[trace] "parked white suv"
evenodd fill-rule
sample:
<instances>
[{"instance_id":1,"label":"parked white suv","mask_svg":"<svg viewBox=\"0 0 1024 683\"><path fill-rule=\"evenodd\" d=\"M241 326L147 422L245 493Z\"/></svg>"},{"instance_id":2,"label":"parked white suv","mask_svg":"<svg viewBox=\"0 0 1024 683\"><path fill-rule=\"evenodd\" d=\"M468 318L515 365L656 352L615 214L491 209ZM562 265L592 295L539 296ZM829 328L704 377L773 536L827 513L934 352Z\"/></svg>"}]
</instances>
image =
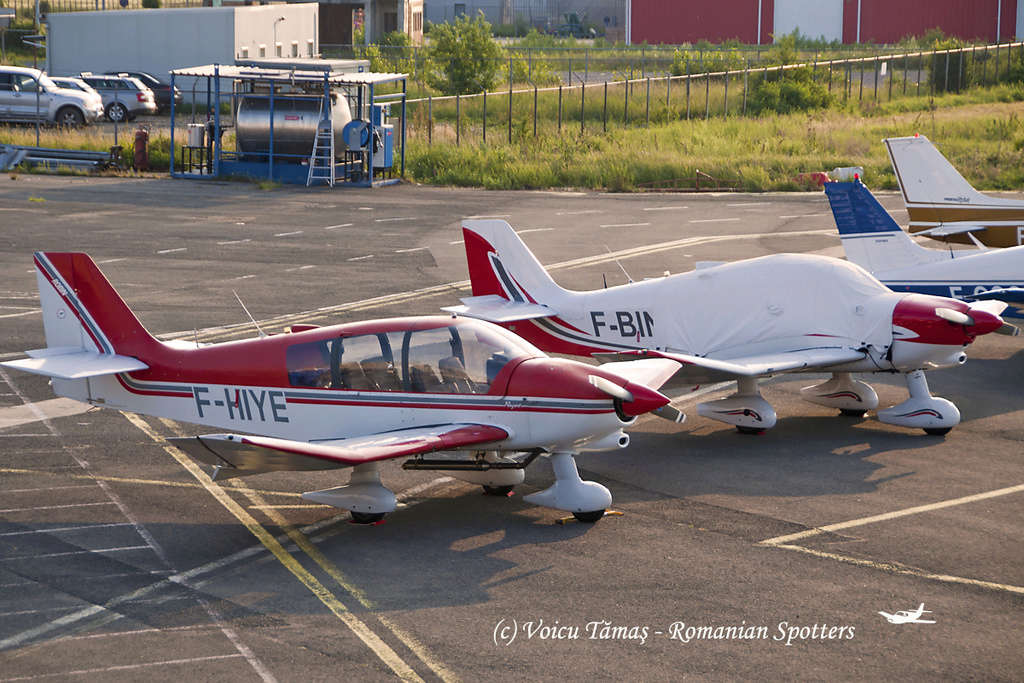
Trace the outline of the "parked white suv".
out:
<instances>
[{"instance_id":1,"label":"parked white suv","mask_svg":"<svg viewBox=\"0 0 1024 683\"><path fill-rule=\"evenodd\" d=\"M0 66L0 121L30 121L41 120L63 126L75 127L98 120L104 113L102 101L99 95L60 88L43 72L37 69L11 66Z\"/></svg>"}]
</instances>

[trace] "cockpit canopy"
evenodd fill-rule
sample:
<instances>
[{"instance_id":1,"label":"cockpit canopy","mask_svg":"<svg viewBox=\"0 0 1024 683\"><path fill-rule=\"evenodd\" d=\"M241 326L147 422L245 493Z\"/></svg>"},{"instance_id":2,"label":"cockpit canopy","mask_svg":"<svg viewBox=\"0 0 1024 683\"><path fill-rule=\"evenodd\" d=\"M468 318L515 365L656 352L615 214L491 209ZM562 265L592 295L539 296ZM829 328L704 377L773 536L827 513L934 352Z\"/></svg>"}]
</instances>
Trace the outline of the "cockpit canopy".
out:
<instances>
[{"instance_id":1,"label":"cockpit canopy","mask_svg":"<svg viewBox=\"0 0 1024 683\"><path fill-rule=\"evenodd\" d=\"M338 336L330 339L294 344L287 348L286 359L290 385L356 391L390 391L403 392L487 394L504 367L513 360L544 355L540 350L519 337L498 326L476 320L455 318L430 327Z\"/></svg>"}]
</instances>

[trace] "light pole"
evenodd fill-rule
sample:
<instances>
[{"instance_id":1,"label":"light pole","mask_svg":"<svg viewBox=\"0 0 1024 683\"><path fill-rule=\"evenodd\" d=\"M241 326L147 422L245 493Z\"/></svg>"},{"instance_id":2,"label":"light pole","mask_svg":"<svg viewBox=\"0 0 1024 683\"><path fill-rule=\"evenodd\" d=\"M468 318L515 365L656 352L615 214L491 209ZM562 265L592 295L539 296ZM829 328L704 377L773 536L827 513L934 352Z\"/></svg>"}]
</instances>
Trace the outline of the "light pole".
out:
<instances>
[{"instance_id":1,"label":"light pole","mask_svg":"<svg viewBox=\"0 0 1024 683\"><path fill-rule=\"evenodd\" d=\"M280 58L282 55L278 52L277 29L278 23L286 20L286 16L280 16L274 20L273 25L273 33L275 56Z\"/></svg>"}]
</instances>

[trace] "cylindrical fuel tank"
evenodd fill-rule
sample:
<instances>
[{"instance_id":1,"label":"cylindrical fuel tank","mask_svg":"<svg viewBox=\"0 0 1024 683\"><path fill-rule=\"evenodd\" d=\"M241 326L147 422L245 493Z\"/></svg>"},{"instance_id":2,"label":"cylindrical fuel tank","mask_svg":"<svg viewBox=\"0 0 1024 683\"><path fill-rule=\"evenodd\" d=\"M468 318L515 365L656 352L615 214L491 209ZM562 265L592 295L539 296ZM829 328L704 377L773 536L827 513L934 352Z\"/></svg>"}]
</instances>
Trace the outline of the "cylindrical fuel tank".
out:
<instances>
[{"instance_id":1,"label":"cylindrical fuel tank","mask_svg":"<svg viewBox=\"0 0 1024 683\"><path fill-rule=\"evenodd\" d=\"M273 143L275 155L291 155L308 158L312 152L317 126L322 117L323 96L281 95L274 97ZM270 148L270 100L267 96L242 95L239 100L236 116L236 146L240 155L255 160L265 160ZM351 121L351 113L345 96L332 95L332 113L335 142L335 155L340 159L346 147L342 134L343 127Z\"/></svg>"}]
</instances>

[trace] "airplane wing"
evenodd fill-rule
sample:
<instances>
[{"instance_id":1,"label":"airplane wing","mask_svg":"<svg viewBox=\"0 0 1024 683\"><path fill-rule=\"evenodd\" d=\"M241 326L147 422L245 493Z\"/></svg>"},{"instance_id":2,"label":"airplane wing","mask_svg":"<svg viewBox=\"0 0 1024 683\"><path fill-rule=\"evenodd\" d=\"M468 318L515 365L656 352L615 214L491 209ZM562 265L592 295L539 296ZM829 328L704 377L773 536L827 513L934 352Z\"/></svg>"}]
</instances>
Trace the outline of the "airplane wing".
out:
<instances>
[{"instance_id":1,"label":"airplane wing","mask_svg":"<svg viewBox=\"0 0 1024 683\"><path fill-rule=\"evenodd\" d=\"M1012 302L1020 304L1024 304L1024 288L1018 287L1011 287L1003 289L994 289L963 297L967 302L987 300L994 300L1006 302Z\"/></svg>"},{"instance_id":2,"label":"airplane wing","mask_svg":"<svg viewBox=\"0 0 1024 683\"><path fill-rule=\"evenodd\" d=\"M943 223L935 227L914 232L914 236L927 236L935 238L939 238L967 233L980 232L986 231L989 228L975 223L959 222L951 222L947 223Z\"/></svg>"},{"instance_id":3,"label":"airplane wing","mask_svg":"<svg viewBox=\"0 0 1024 683\"><path fill-rule=\"evenodd\" d=\"M440 310L467 317L476 318L495 323L500 323L537 318L554 316L558 314L550 307L542 304L509 300L497 295L486 295L459 299L464 303L461 305L444 307Z\"/></svg>"},{"instance_id":4,"label":"airplane wing","mask_svg":"<svg viewBox=\"0 0 1024 683\"><path fill-rule=\"evenodd\" d=\"M820 347L720 360L686 354L646 350L616 354L594 354L598 359L649 358L662 358L675 361L681 365L672 378L675 382L682 381L689 384L702 384L732 380L742 377L756 377L821 367L822 368L860 360L865 357L865 353L855 349L836 347Z\"/></svg>"},{"instance_id":5,"label":"airplane wing","mask_svg":"<svg viewBox=\"0 0 1024 683\"><path fill-rule=\"evenodd\" d=\"M271 471L305 471L331 469L394 458L444 450L451 450L503 440L509 436L506 430L496 426L464 423L404 429L345 439L307 442L259 436L232 434L216 434L168 439L196 460L217 466L213 478L217 480Z\"/></svg>"}]
</instances>

